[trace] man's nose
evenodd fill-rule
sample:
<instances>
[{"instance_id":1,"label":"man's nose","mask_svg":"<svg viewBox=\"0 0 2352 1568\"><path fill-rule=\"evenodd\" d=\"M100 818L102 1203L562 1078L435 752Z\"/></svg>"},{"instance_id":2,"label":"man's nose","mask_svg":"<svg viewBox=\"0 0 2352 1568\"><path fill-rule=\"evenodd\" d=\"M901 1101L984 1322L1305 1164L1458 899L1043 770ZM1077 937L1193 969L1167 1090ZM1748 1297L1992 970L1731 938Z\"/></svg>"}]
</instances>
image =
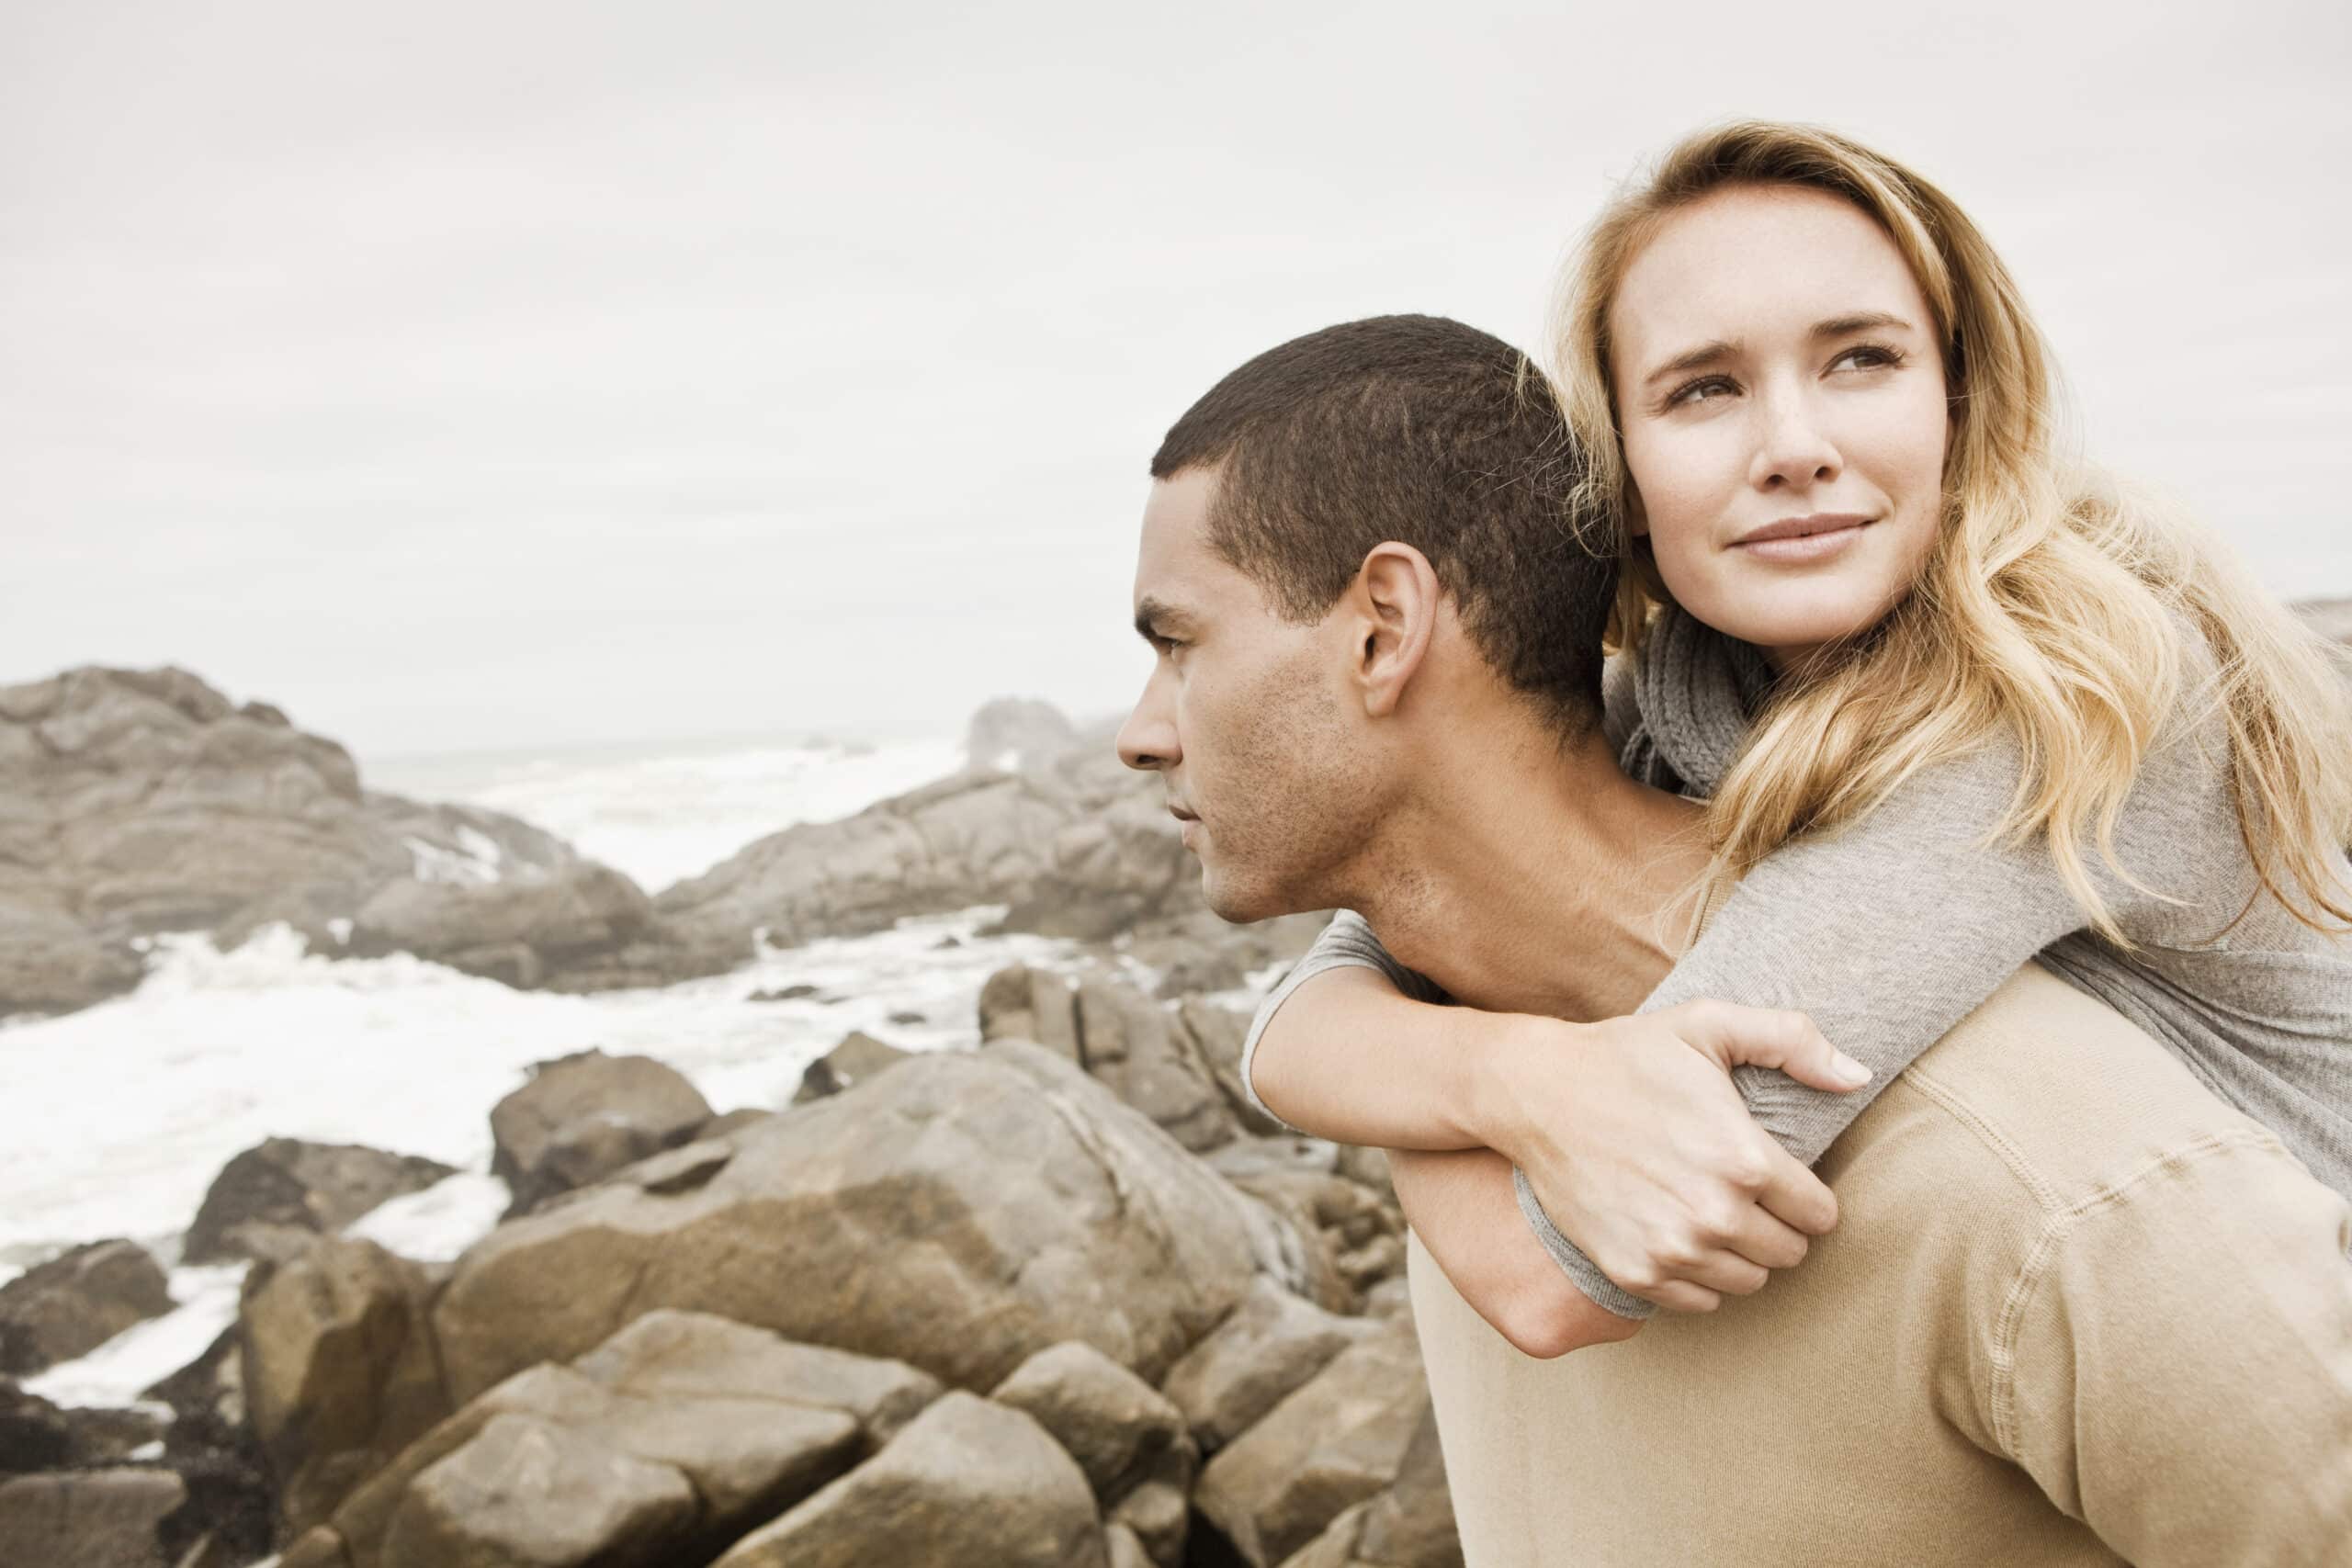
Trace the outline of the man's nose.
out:
<instances>
[{"instance_id":1,"label":"man's nose","mask_svg":"<svg viewBox=\"0 0 2352 1568\"><path fill-rule=\"evenodd\" d=\"M1131 768L1145 771L1165 771L1182 760L1174 726L1161 691L1162 682L1155 676L1147 685L1140 698L1118 732L1115 744L1122 761Z\"/></svg>"},{"instance_id":2,"label":"man's nose","mask_svg":"<svg viewBox=\"0 0 2352 1568\"><path fill-rule=\"evenodd\" d=\"M1763 425L1751 466L1751 483L1763 490L1802 490L1836 479L1842 468L1842 457L1828 434L1810 390L1790 389L1777 391L1761 400Z\"/></svg>"}]
</instances>

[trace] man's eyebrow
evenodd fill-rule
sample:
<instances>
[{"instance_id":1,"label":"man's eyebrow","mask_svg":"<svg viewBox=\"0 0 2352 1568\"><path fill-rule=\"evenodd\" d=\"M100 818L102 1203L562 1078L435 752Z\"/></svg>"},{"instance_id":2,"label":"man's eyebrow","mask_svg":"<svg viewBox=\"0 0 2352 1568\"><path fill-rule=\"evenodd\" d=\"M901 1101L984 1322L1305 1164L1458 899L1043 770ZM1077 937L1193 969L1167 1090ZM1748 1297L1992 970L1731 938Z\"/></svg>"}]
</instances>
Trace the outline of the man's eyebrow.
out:
<instances>
[{"instance_id":1,"label":"man's eyebrow","mask_svg":"<svg viewBox=\"0 0 2352 1568\"><path fill-rule=\"evenodd\" d=\"M1725 340L1714 340L1686 351L1654 369L1643 381L1645 387L1682 373L1707 366L1734 355L1738 352L1738 344Z\"/></svg>"},{"instance_id":2,"label":"man's eyebrow","mask_svg":"<svg viewBox=\"0 0 2352 1568\"><path fill-rule=\"evenodd\" d=\"M1912 325L1901 318L1883 311L1863 311L1835 317L1815 323L1809 335L1817 339L1842 336L1856 332L1875 328L1910 331Z\"/></svg>"},{"instance_id":3,"label":"man's eyebrow","mask_svg":"<svg viewBox=\"0 0 2352 1568\"><path fill-rule=\"evenodd\" d=\"M1156 641L1171 630L1182 629L1188 620L1182 611L1147 595L1136 607L1134 623L1136 633L1148 641Z\"/></svg>"}]
</instances>

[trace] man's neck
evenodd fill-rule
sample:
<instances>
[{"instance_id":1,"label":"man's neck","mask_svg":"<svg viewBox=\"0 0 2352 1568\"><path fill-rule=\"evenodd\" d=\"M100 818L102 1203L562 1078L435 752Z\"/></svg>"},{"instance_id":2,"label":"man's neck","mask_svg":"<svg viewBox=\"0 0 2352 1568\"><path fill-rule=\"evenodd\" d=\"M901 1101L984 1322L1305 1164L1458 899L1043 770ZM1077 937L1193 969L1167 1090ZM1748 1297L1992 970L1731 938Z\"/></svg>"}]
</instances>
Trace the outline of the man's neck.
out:
<instances>
[{"instance_id":1,"label":"man's neck","mask_svg":"<svg viewBox=\"0 0 2352 1568\"><path fill-rule=\"evenodd\" d=\"M1690 895L1707 861L1697 806L1623 777L1598 733L1562 747L1532 734L1476 758L1449 757L1441 775L1393 818L1366 856L1363 882L1352 903L1394 956L1473 1007L1589 1020L1632 1012L1670 969L1690 920Z\"/></svg>"}]
</instances>

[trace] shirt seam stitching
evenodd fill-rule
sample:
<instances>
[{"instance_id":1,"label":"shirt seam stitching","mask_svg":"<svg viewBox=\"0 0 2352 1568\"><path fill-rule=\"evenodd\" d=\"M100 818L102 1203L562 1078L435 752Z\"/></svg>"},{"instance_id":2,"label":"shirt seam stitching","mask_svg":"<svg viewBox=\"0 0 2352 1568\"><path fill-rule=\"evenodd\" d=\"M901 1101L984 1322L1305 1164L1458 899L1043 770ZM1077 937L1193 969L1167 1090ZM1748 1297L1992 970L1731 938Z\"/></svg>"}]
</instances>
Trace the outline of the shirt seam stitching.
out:
<instances>
[{"instance_id":1,"label":"shirt seam stitching","mask_svg":"<svg viewBox=\"0 0 2352 1568\"><path fill-rule=\"evenodd\" d=\"M2021 1333L2025 1310L2068 1234L2086 1217L2121 1203L2136 1186L2158 1175L2178 1170L2214 1156L2249 1147L2283 1153L2283 1145L2266 1129L2252 1127L2204 1134L2193 1142L2154 1156L2129 1174L2098 1188L2065 1208L2046 1214L2038 1235L2004 1298L1991 1348L1990 1418L1996 1443L2014 1460L2019 1450L2015 1416L2017 1342Z\"/></svg>"}]
</instances>

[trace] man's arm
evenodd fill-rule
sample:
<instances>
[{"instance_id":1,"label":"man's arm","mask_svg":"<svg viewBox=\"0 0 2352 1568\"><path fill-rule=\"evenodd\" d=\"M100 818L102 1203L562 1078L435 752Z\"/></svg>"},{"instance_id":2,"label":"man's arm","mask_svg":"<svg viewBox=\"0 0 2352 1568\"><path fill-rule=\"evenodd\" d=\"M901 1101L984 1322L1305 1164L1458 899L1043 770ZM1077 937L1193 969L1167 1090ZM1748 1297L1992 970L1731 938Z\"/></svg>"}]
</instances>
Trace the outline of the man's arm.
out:
<instances>
[{"instance_id":1,"label":"man's arm","mask_svg":"<svg viewBox=\"0 0 2352 1568\"><path fill-rule=\"evenodd\" d=\"M2031 1474L2059 1506L2087 1523L2118 1553L2140 1565L2343 1563L2352 1546L2352 1207L2309 1176L2266 1132L2231 1128L2153 1164L2137 1179L2058 1216L1985 1326L1993 1340L1984 1417L1996 1443Z\"/></svg>"}]
</instances>

